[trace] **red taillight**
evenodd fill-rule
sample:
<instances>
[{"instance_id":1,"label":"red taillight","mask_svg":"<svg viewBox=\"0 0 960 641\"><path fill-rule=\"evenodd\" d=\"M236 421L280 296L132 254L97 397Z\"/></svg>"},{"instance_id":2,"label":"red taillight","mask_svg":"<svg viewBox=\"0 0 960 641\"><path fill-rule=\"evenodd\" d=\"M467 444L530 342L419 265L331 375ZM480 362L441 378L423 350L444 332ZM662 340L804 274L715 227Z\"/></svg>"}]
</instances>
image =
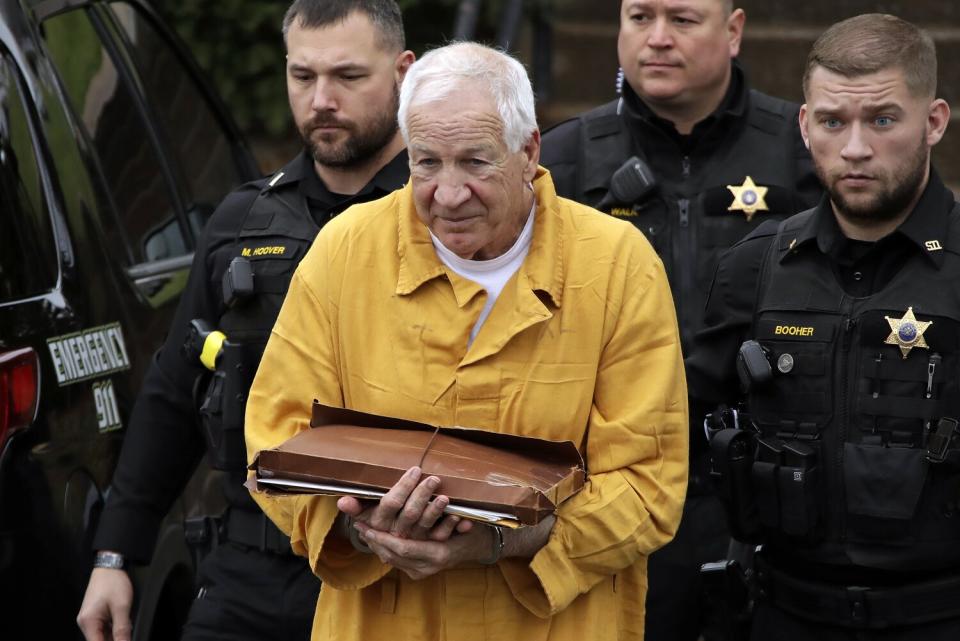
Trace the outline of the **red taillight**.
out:
<instances>
[{"instance_id":1,"label":"red taillight","mask_svg":"<svg viewBox=\"0 0 960 641\"><path fill-rule=\"evenodd\" d=\"M39 397L39 362L36 352L30 347L0 353L0 449L13 431L27 427L33 422L37 412Z\"/></svg>"}]
</instances>

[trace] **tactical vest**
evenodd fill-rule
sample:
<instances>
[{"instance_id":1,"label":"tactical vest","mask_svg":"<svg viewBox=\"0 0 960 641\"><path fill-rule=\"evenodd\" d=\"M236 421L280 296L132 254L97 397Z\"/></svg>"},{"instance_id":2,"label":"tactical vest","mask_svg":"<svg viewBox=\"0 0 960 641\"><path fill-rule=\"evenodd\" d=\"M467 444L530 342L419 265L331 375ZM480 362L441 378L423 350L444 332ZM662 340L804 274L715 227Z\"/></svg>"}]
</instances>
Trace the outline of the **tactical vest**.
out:
<instances>
[{"instance_id":1,"label":"tactical vest","mask_svg":"<svg viewBox=\"0 0 960 641\"><path fill-rule=\"evenodd\" d=\"M678 149L676 157L646 157L659 183L659 190L644 202L617 204L604 210L632 223L644 233L664 262L672 289L684 346L690 346L693 334L701 327L703 307L720 254L745 236L763 221L770 218L783 219L811 205L797 200L794 187L797 183L794 133L796 109L786 102L751 90L747 116L732 123L736 130L726 133L720 148L697 150L693 156L683 157ZM618 111L623 103L614 101L581 116L576 200L596 207L608 193L611 175L631 156L644 156L642 139L636 141ZM768 209L749 214L739 210L729 210L736 198L728 186L742 187L748 175L756 185L768 189L763 199ZM645 126L643 135L655 136L667 135L651 126ZM664 165L675 161L679 166L670 169Z\"/></svg>"},{"instance_id":2,"label":"tactical vest","mask_svg":"<svg viewBox=\"0 0 960 641\"><path fill-rule=\"evenodd\" d=\"M247 396L272 328L275 323L294 272L315 238L319 230L298 187L300 181L278 182L276 178L262 189L250 207L236 236L230 266L222 280L213 287L223 287L225 308L216 326L227 338L201 408L201 416L210 464L216 469L226 470L231 476L246 477L246 452L243 428ZM251 499L241 484L227 482L227 498L232 503L248 504ZM245 282L241 274L252 274L252 287L235 291L238 282Z\"/></svg>"},{"instance_id":3,"label":"tactical vest","mask_svg":"<svg viewBox=\"0 0 960 641\"><path fill-rule=\"evenodd\" d=\"M808 211L782 223L764 261L752 333L772 365L773 380L749 390L749 413L760 433L750 477L760 523L771 548L785 550L797 560L905 571L934 570L960 566L960 467L950 463L931 463L928 458L931 439L941 417L960 418L960 257L960 207L953 210L941 269L925 256L915 253L883 289L868 297L854 298L844 293L826 256L818 252L792 256L791 240L813 213Z\"/></svg>"}]
</instances>

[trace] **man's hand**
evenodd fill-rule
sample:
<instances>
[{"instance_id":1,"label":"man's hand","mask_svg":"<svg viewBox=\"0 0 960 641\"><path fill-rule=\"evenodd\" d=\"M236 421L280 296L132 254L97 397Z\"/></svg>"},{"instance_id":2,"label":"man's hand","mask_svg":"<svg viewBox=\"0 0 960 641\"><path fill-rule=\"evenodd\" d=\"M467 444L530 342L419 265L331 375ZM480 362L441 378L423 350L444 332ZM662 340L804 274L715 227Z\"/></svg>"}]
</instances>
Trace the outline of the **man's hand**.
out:
<instances>
[{"instance_id":1,"label":"man's hand","mask_svg":"<svg viewBox=\"0 0 960 641\"><path fill-rule=\"evenodd\" d=\"M102 568L94 568L91 575L81 607L77 617L77 622L87 641L130 641L132 634L132 627L130 621L130 612L133 599L133 586L127 573L122 570Z\"/></svg>"},{"instance_id":2,"label":"man's hand","mask_svg":"<svg viewBox=\"0 0 960 641\"><path fill-rule=\"evenodd\" d=\"M490 527L478 527L467 533L451 537L447 540L414 540L397 537L389 533L376 530L359 521L353 525L358 529L360 537L383 562L400 570L416 581L468 561L479 561L490 557L495 532Z\"/></svg>"},{"instance_id":3,"label":"man's hand","mask_svg":"<svg viewBox=\"0 0 960 641\"><path fill-rule=\"evenodd\" d=\"M449 503L449 498L441 494L430 500L434 493L440 486L440 479L433 475L421 480L422 473L418 466L409 469L393 487L372 507L366 508L357 498L343 497L338 500L337 505L340 511L353 518L354 522L361 523L370 528L390 534L401 539L445 541L455 532L466 533L472 528L472 524L453 515L444 516L443 511Z\"/></svg>"},{"instance_id":4,"label":"man's hand","mask_svg":"<svg viewBox=\"0 0 960 641\"><path fill-rule=\"evenodd\" d=\"M468 532L443 541L403 539L384 532L375 530L360 521L353 524L358 530L360 537L382 561L402 571L415 581L467 562L487 562L494 550L495 534L492 527L477 527ZM535 526L503 531L503 546L500 557L533 557L547 542L556 519L552 514Z\"/></svg>"}]
</instances>

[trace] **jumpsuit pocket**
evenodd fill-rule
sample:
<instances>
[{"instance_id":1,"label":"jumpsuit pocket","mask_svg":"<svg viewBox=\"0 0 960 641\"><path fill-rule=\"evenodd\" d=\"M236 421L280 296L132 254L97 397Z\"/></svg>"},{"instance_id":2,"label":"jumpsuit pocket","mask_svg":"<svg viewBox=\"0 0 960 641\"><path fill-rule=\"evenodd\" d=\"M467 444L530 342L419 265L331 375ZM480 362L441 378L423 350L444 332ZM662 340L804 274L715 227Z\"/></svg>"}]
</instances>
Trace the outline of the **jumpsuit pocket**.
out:
<instances>
[{"instance_id":1,"label":"jumpsuit pocket","mask_svg":"<svg viewBox=\"0 0 960 641\"><path fill-rule=\"evenodd\" d=\"M871 540L890 540L907 534L925 484L928 469L923 450L912 448L901 448L849 443L845 443L843 472L846 491L847 530L852 539Z\"/></svg>"}]
</instances>

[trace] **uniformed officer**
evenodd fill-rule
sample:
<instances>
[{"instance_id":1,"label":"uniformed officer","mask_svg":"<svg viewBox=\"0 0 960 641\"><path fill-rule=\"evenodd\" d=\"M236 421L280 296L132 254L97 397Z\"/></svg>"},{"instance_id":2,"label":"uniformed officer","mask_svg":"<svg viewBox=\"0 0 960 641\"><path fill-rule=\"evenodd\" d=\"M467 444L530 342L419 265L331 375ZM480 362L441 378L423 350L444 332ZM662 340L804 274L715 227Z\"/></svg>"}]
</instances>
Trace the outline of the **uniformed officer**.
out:
<instances>
[{"instance_id":1,"label":"uniformed officer","mask_svg":"<svg viewBox=\"0 0 960 641\"><path fill-rule=\"evenodd\" d=\"M262 515L242 484L245 478L243 419L246 393L295 268L324 223L354 203L372 200L403 186L410 171L396 119L399 84L415 56L405 49L401 14L394 0L295 0L282 22L287 51L287 85L292 113L307 149L270 178L248 184L231 193L214 213L199 243L191 274L168 337L145 378L94 544L98 552L78 621L87 639L129 639L132 585L122 566L149 562L160 522L190 477L205 450L211 466L226 471L224 491L229 507L221 523L192 533L220 540L200 566L200 588L184 631L184 639L308 639L320 584L303 559L292 556L289 540Z\"/></svg>"},{"instance_id":2,"label":"uniformed officer","mask_svg":"<svg viewBox=\"0 0 960 641\"><path fill-rule=\"evenodd\" d=\"M781 219L815 204L821 192L798 130L798 105L751 90L737 59L745 20L743 9L733 9L732 0L622 0L618 50L622 73L620 98L557 126L544 135L542 164L551 170L558 193L631 221L644 232L664 261L671 282L685 350L702 322L703 307L719 255L766 219ZM675 540L650 557L650 589L647 601L647 639L694 641L703 625L699 565L724 557L728 541L718 501L708 492L706 443L701 426L692 424L690 476L684 516Z\"/></svg>"},{"instance_id":3,"label":"uniformed officer","mask_svg":"<svg viewBox=\"0 0 960 641\"><path fill-rule=\"evenodd\" d=\"M828 196L816 207L779 223L767 222L721 259L704 320L687 363L691 396L712 403L735 401L740 384L746 391L750 420L717 432L712 439L713 464L738 537L764 543L755 565L760 591L750 638L792 640L956 639L960 625L960 478L955 434L960 407L960 209L930 163L930 149L941 140L951 115L947 103L936 97L937 60L932 39L916 27L891 15L870 14L849 19L828 29L814 45L807 62L800 127Z\"/></svg>"}]
</instances>

